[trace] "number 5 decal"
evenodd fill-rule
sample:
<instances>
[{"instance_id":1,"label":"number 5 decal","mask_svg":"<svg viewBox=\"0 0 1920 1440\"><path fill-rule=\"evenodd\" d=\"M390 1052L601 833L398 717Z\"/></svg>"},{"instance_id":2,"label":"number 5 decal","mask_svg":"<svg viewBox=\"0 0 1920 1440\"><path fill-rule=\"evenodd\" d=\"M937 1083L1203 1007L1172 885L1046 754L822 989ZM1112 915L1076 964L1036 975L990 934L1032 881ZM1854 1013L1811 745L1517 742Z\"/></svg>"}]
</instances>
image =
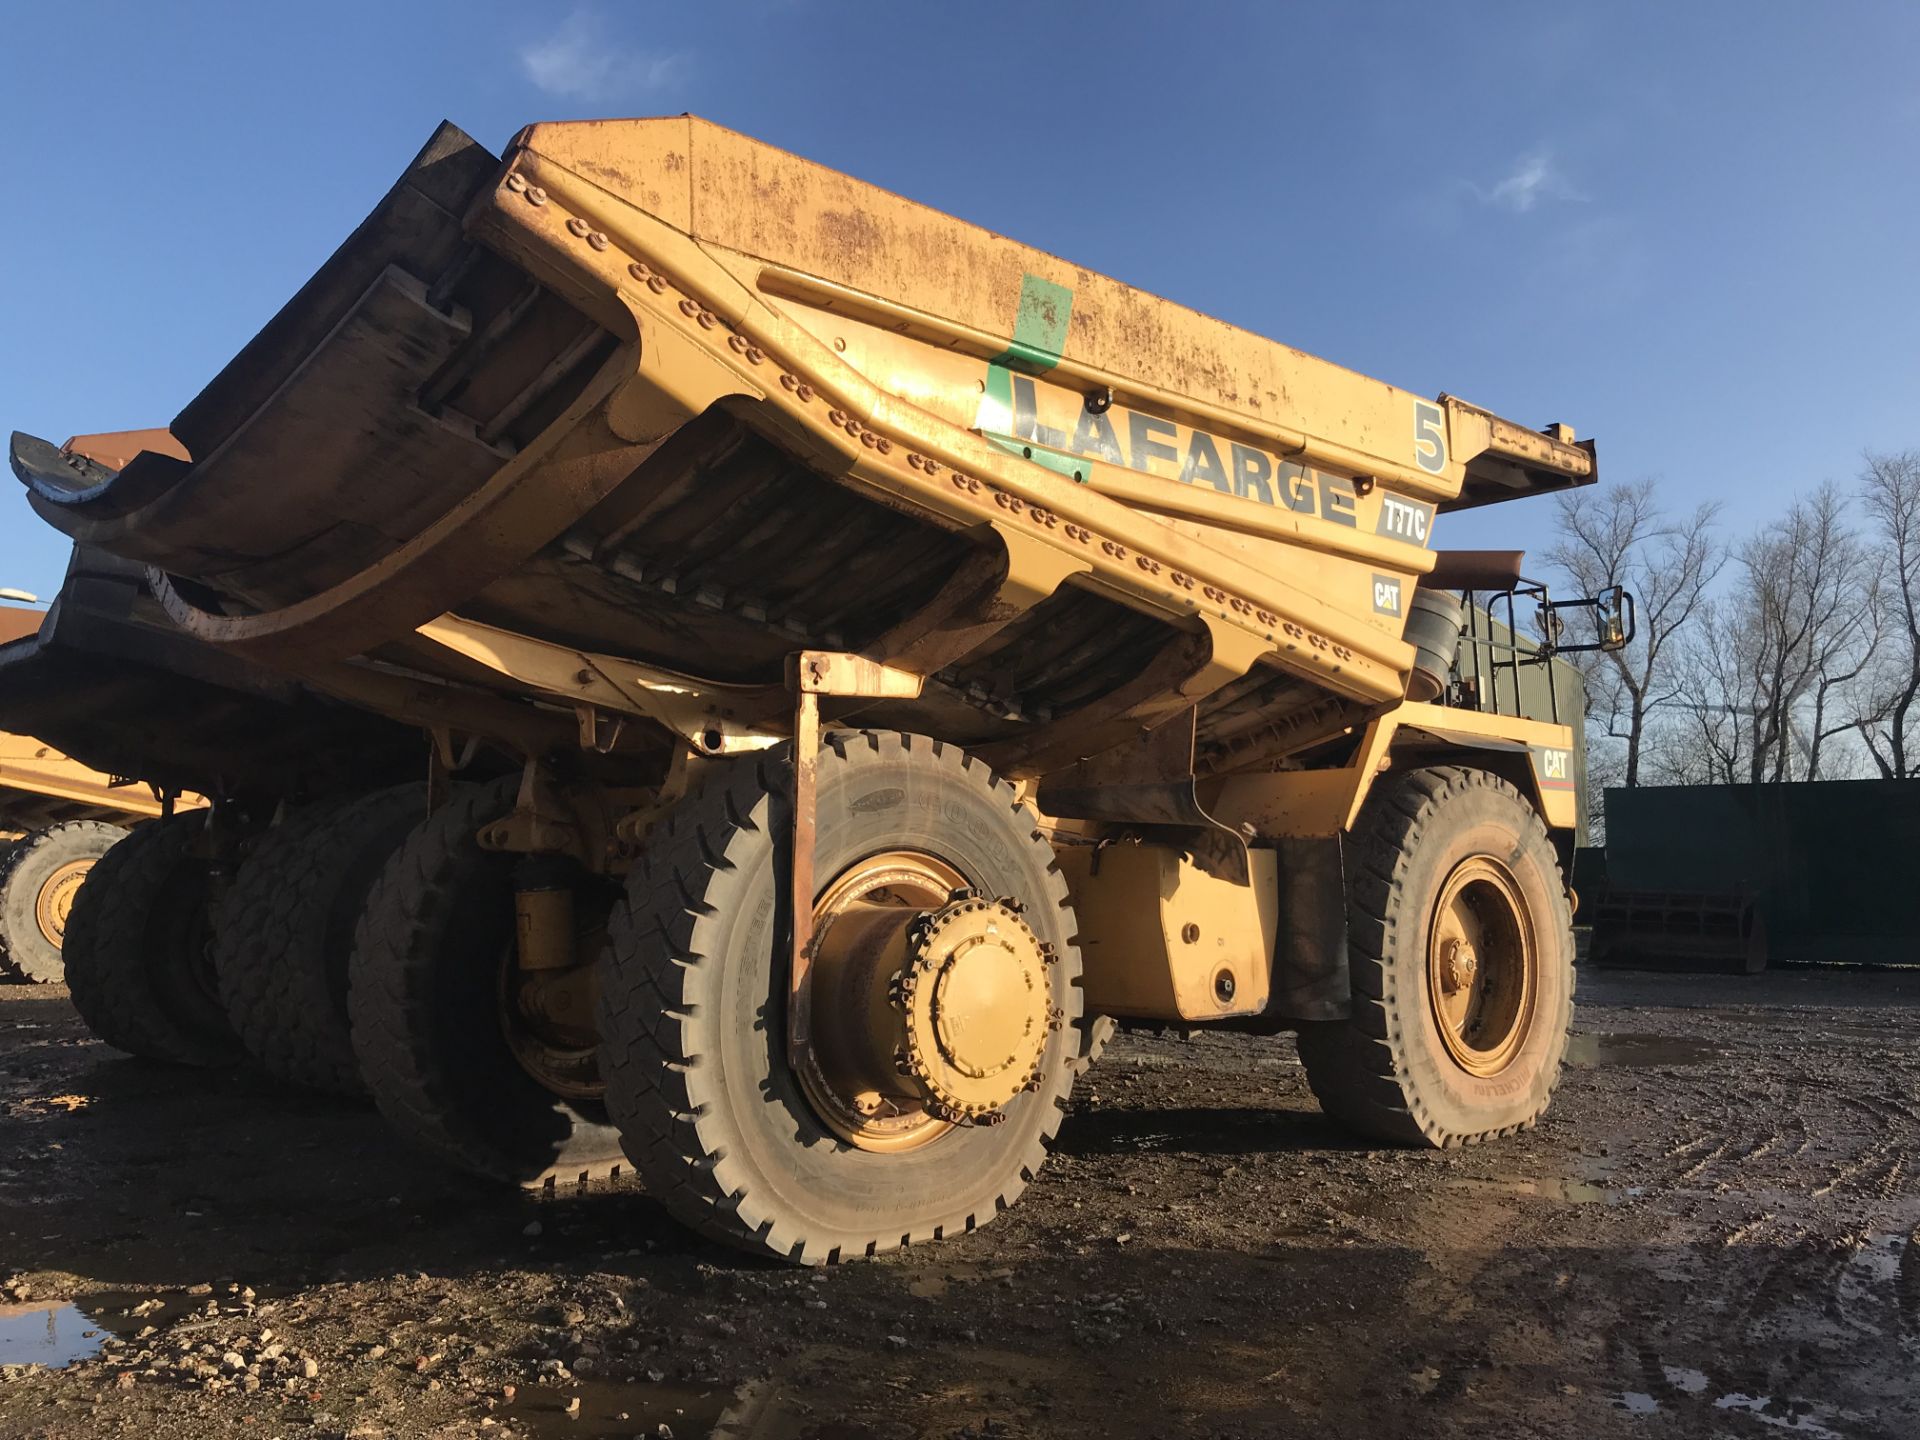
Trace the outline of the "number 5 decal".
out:
<instances>
[{"instance_id":1,"label":"number 5 decal","mask_svg":"<svg viewBox=\"0 0 1920 1440\"><path fill-rule=\"evenodd\" d=\"M1444 412L1438 404L1416 400L1414 404L1414 430L1416 463L1426 472L1436 474L1443 472L1447 463L1447 454L1444 424Z\"/></svg>"}]
</instances>

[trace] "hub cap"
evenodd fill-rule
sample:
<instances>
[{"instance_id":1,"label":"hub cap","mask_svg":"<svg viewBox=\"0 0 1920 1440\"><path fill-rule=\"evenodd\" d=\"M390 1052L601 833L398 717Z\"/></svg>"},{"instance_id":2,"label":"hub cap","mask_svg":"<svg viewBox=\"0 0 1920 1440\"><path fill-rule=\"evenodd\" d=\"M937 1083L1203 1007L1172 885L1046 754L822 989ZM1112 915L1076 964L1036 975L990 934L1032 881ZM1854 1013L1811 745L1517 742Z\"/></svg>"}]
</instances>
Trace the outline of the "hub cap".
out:
<instances>
[{"instance_id":1,"label":"hub cap","mask_svg":"<svg viewBox=\"0 0 1920 1440\"><path fill-rule=\"evenodd\" d=\"M1457 865L1445 882L1428 932L1428 995L1441 1038L1451 1058L1470 1074L1494 1076L1511 1063L1530 1031L1534 1005L1537 953L1534 934L1516 880L1503 864L1487 856L1473 856Z\"/></svg>"},{"instance_id":2,"label":"hub cap","mask_svg":"<svg viewBox=\"0 0 1920 1440\"><path fill-rule=\"evenodd\" d=\"M75 897L94 863L92 858L68 861L53 872L39 890L35 902L35 917L38 928L47 942L57 948L62 944L65 929Z\"/></svg>"},{"instance_id":3,"label":"hub cap","mask_svg":"<svg viewBox=\"0 0 1920 1440\"><path fill-rule=\"evenodd\" d=\"M969 898L952 902L911 926L897 1004L904 1019L907 1070L925 1091L933 1109L952 1119L973 1119L993 1114L1034 1082L1053 1018L1048 996L1047 958L1038 939L1008 902Z\"/></svg>"}]
</instances>

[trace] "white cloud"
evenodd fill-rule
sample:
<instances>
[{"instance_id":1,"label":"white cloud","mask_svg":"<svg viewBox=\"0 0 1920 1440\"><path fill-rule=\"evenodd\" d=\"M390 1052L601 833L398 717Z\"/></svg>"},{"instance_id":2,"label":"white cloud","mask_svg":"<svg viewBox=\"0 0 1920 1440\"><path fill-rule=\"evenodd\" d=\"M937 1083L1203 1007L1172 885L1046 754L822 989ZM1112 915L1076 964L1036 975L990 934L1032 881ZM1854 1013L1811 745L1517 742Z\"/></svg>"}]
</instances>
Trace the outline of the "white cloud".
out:
<instances>
[{"instance_id":1,"label":"white cloud","mask_svg":"<svg viewBox=\"0 0 1920 1440\"><path fill-rule=\"evenodd\" d=\"M1542 148L1521 156L1507 174L1490 188L1472 187L1476 196L1485 204L1517 213L1528 213L1547 200L1583 202L1588 198L1569 182L1556 166L1550 153Z\"/></svg>"},{"instance_id":2,"label":"white cloud","mask_svg":"<svg viewBox=\"0 0 1920 1440\"><path fill-rule=\"evenodd\" d=\"M580 101L601 101L659 92L677 82L686 65L683 56L653 54L621 46L613 40L602 17L586 7L574 10L554 33L523 48L519 56L523 70L535 86L553 96Z\"/></svg>"}]
</instances>

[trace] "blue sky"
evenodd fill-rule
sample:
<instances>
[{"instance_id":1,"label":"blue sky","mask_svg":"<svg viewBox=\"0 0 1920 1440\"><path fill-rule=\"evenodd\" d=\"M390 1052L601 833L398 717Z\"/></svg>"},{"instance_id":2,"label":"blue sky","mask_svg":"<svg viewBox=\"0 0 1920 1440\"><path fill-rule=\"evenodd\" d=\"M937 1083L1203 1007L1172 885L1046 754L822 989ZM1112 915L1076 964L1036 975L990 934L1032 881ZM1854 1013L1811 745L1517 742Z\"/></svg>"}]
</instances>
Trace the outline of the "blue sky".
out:
<instances>
[{"instance_id":1,"label":"blue sky","mask_svg":"<svg viewBox=\"0 0 1920 1440\"><path fill-rule=\"evenodd\" d=\"M1851 477L1861 449L1920 447L1920 5L1884 4L1155 4L617 3L37 4L0 0L11 62L0 105L11 141L0 247L0 422L46 436L165 423L345 236L442 116L496 148L527 120L693 111L1252 329L1413 389L1452 392L1528 424L1565 421L1600 440L1603 476L1661 478L1678 504L1719 497L1745 529L1825 477ZM0 582L52 593L65 549L12 490L0 492ZM1536 503L1448 522L1440 542L1546 545L1552 509Z\"/></svg>"}]
</instances>

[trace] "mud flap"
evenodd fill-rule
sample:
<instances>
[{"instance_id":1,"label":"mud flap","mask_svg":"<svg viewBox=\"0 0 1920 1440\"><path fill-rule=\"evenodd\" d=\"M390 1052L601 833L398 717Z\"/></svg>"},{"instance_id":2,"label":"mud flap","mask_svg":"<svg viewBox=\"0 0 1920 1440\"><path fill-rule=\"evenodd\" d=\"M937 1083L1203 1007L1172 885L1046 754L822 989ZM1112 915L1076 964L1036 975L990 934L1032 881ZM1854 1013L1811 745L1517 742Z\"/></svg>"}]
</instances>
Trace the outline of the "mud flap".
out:
<instances>
[{"instance_id":1,"label":"mud flap","mask_svg":"<svg viewBox=\"0 0 1920 1440\"><path fill-rule=\"evenodd\" d=\"M1277 840L1280 898L1280 926L1274 957L1268 1018L1297 1021L1320 1021L1348 1019L1351 1007L1344 859L1341 836L1288 837Z\"/></svg>"}]
</instances>

